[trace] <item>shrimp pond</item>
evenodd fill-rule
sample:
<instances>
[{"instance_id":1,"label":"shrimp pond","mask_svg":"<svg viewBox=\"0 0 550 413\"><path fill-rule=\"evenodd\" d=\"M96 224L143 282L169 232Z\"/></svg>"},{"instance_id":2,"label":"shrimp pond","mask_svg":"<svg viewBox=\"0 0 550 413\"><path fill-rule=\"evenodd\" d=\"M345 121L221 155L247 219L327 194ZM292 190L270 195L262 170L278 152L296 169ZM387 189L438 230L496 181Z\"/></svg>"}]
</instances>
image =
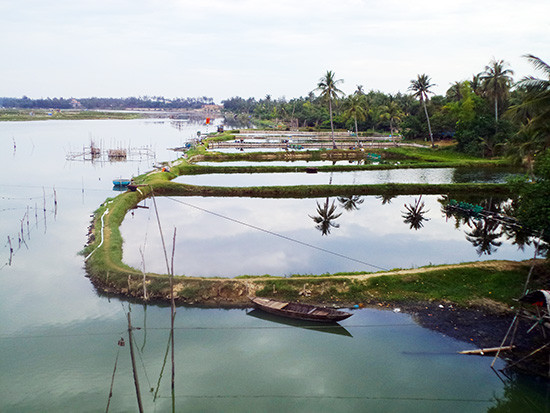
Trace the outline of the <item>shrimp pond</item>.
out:
<instances>
[{"instance_id":1,"label":"shrimp pond","mask_svg":"<svg viewBox=\"0 0 550 413\"><path fill-rule=\"evenodd\" d=\"M174 161L179 155L167 148L181 146L209 127L189 120L144 119L134 120L37 121L0 123L0 166L3 178L0 184L0 259L0 412L104 411L109 403L109 411L137 411L128 335L128 311L136 329L132 335L144 411L159 411L248 411L340 412L359 411L430 412L544 411L548 403L548 384L518 373L503 380L489 367L493 359L458 355L456 351L474 348L472 343L459 341L419 325L413 316L400 312L365 308L351 309L353 316L337 325L321 327L267 317L256 310L178 307L174 327L174 392L172 398L170 378L170 309L167 305L140 304L99 293L86 276L81 251L86 242L91 215L106 198L116 196L111 180L121 177L129 178L150 170L160 161ZM289 274L358 271L491 259L523 260L532 256L534 250L505 228L461 220L442 211L442 195L292 199L158 197L159 215L166 230L177 227L175 272L190 275L235 277L244 274ZM144 249L147 271L163 271L158 235L149 208L139 208L128 214L121 228L124 238L124 262L140 267L140 249ZM420 224L409 216L407 206L423 204ZM126 160L109 159L108 149L127 149ZM507 199L479 201L504 209ZM313 219L334 207L330 221ZM101 156L87 158L92 140ZM270 174L263 174L262 181L270 186ZM453 170L436 172L455 177ZM117 345L122 337L126 346Z\"/></svg>"}]
</instances>

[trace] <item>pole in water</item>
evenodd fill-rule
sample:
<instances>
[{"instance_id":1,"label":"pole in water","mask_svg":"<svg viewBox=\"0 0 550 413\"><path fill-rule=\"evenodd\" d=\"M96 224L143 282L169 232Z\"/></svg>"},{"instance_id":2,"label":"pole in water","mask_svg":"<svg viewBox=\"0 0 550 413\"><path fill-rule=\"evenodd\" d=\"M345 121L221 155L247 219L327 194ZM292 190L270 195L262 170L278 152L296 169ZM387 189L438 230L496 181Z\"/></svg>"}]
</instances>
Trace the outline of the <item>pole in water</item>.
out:
<instances>
[{"instance_id":1,"label":"pole in water","mask_svg":"<svg viewBox=\"0 0 550 413\"><path fill-rule=\"evenodd\" d=\"M139 413L143 413L143 409L140 392L139 383L136 367L134 352L133 345L132 332L131 317L129 311L127 315L128 319L128 327L129 341L131 358L133 373L136 392L136 396L138 405Z\"/></svg>"}]
</instances>

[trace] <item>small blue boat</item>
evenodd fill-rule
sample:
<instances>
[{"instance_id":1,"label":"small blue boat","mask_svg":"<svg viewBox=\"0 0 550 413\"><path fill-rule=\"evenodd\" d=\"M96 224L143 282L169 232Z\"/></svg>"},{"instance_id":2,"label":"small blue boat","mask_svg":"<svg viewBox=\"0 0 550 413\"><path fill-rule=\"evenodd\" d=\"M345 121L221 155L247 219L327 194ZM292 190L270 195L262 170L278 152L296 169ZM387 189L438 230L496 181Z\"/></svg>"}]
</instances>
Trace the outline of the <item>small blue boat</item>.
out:
<instances>
[{"instance_id":1,"label":"small blue boat","mask_svg":"<svg viewBox=\"0 0 550 413\"><path fill-rule=\"evenodd\" d=\"M119 178L120 179L115 179L112 181L114 186L117 187L126 187L131 183L131 179L127 179Z\"/></svg>"}]
</instances>

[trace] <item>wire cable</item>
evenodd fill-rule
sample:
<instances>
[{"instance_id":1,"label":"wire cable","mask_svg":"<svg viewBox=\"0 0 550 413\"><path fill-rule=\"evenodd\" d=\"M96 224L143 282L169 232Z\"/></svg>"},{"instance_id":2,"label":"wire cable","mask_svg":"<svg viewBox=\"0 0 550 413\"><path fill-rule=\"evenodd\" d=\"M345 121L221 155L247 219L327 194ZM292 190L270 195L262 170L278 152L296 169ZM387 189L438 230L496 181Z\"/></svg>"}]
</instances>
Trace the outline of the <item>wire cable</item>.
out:
<instances>
[{"instance_id":1,"label":"wire cable","mask_svg":"<svg viewBox=\"0 0 550 413\"><path fill-rule=\"evenodd\" d=\"M218 213L171 197L164 197L173 201L190 207L201 211L227 220L251 228L289 241L314 249L330 254L374 268L385 271L389 271L389 269L372 264L352 257L311 244L262 228Z\"/></svg>"}]
</instances>

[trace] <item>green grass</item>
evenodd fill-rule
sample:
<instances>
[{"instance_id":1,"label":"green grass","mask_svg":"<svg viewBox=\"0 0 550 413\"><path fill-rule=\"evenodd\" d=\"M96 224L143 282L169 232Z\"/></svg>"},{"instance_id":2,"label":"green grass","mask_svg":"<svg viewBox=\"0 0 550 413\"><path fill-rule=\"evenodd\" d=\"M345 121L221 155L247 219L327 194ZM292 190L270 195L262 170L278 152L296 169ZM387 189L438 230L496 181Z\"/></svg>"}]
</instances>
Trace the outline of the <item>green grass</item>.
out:
<instances>
[{"instance_id":1,"label":"green grass","mask_svg":"<svg viewBox=\"0 0 550 413\"><path fill-rule=\"evenodd\" d=\"M98 119L131 119L142 118L143 116L137 113L109 112L92 111L70 110L61 110L61 112L38 109L30 109L26 110L14 109L0 109L0 121L22 121L45 120L75 120Z\"/></svg>"},{"instance_id":2,"label":"green grass","mask_svg":"<svg viewBox=\"0 0 550 413\"><path fill-rule=\"evenodd\" d=\"M495 268L471 267L465 267L436 270L410 275L387 275L371 278L362 283L356 284L349 298L363 296L365 291L383 301L449 301L459 305L466 306L478 300L489 299L511 306L515 304L514 299L521 295L529 268L527 265L515 270L495 270Z\"/></svg>"}]
</instances>

